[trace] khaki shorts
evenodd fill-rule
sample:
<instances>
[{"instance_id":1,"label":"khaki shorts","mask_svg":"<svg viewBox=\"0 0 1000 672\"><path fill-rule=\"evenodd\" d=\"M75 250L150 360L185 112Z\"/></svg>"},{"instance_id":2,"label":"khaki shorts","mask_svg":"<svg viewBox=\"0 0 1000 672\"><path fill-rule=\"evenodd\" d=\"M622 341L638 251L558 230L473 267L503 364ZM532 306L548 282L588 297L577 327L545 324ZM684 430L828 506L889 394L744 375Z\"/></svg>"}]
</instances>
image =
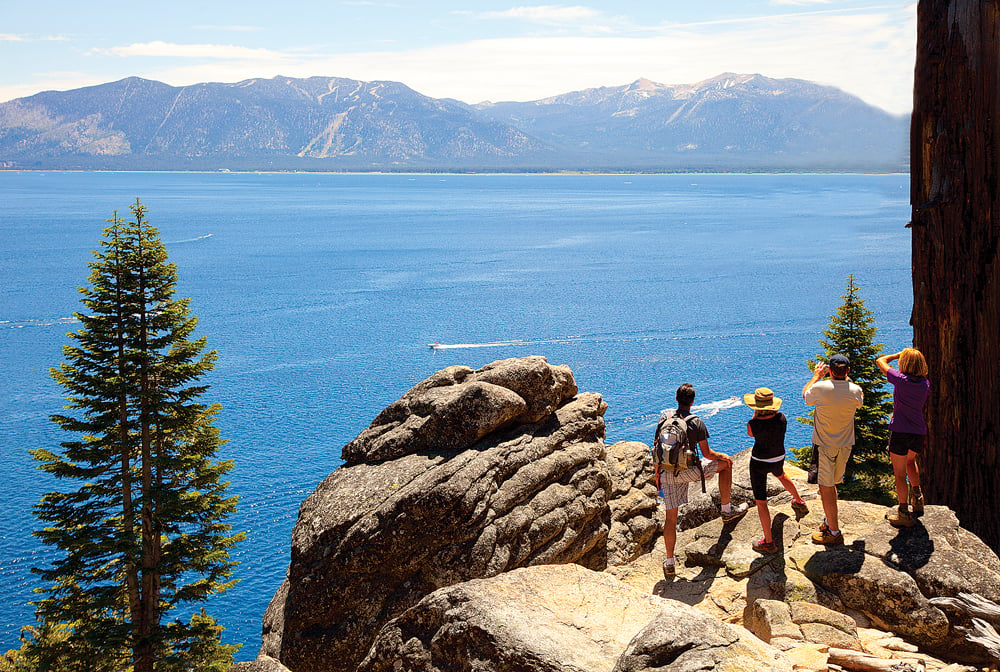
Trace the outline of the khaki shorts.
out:
<instances>
[{"instance_id":1,"label":"khaki shorts","mask_svg":"<svg viewBox=\"0 0 1000 672\"><path fill-rule=\"evenodd\" d=\"M843 482L846 466L850 457L852 446L848 446L837 448L831 448L816 446L819 458L818 463L818 484L822 486L834 486Z\"/></svg>"}]
</instances>

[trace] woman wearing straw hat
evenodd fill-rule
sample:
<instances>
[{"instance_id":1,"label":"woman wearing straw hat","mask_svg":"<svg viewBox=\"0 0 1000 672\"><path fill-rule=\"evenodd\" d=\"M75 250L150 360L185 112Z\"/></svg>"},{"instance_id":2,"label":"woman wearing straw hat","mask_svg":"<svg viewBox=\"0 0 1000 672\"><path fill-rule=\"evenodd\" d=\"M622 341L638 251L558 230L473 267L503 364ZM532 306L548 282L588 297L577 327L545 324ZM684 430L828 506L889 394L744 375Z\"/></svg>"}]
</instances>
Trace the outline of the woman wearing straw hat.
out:
<instances>
[{"instance_id":1,"label":"woman wearing straw hat","mask_svg":"<svg viewBox=\"0 0 1000 672\"><path fill-rule=\"evenodd\" d=\"M768 554L777 553L778 549L774 542L771 530L771 518L767 501L767 476L772 473L793 498L792 507L798 515L808 514L808 507L799 495L793 482L785 475L783 467L785 456L784 440L787 422L786 416L779 411L783 399L774 396L770 388L757 388L754 393L744 395L744 403L754 411L754 415L747 424L747 434L755 439L749 464L750 481L763 532L763 539L752 544L753 551Z\"/></svg>"}]
</instances>

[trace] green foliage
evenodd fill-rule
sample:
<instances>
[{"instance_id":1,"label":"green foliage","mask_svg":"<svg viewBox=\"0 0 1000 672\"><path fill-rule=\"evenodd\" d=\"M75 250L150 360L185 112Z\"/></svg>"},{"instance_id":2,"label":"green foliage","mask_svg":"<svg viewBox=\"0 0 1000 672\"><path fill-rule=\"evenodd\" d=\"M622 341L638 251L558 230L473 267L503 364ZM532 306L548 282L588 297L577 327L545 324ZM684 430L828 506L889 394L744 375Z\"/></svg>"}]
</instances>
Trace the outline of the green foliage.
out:
<instances>
[{"instance_id":1,"label":"green foliage","mask_svg":"<svg viewBox=\"0 0 1000 672\"><path fill-rule=\"evenodd\" d=\"M883 344L875 342L877 334L872 311L866 309L853 273L847 280L847 291L836 314L831 316L829 326L823 333L825 338L818 341L824 350L823 361L837 353L847 356L851 364L850 379L862 388L865 403L855 414L855 443L843 485L838 488L844 498L891 504L895 499L891 465L886 448L889 434L888 421L892 411L891 394L885 391L885 378L874 361L882 354ZM811 452L811 445L794 451L796 463L804 467L808 465ZM812 425L811 417L800 419L807 424ZM814 368L816 360L809 360L810 369Z\"/></svg>"},{"instance_id":2,"label":"green foliage","mask_svg":"<svg viewBox=\"0 0 1000 672\"><path fill-rule=\"evenodd\" d=\"M29 648L37 658L60 656L61 664L43 669L73 669L78 662L90 670L166 670L183 652L214 647L225 654L213 621L204 616L162 625L164 614L182 605L200 602L234 584L229 551L241 538L224 519L235 510L237 498L228 496L225 475L232 467L231 461L213 461L222 442L213 421L221 407L198 401L208 387L197 381L214 366L216 352L205 352L206 339L189 340L198 322L189 312L188 300L173 298L177 275L155 228L148 223L145 207L136 199L129 222L114 215L90 266L89 286L80 288L86 312L75 314L83 326L63 349L65 360L51 375L68 391L66 413L52 419L74 437L62 443L60 453L42 449L31 451L43 470L76 486L45 494L34 510L44 527L33 534L59 552L49 567L35 570L46 585L37 590L45 596L35 604L43 635L60 623L69 623L56 647L53 636L33 637Z\"/></svg>"}]
</instances>

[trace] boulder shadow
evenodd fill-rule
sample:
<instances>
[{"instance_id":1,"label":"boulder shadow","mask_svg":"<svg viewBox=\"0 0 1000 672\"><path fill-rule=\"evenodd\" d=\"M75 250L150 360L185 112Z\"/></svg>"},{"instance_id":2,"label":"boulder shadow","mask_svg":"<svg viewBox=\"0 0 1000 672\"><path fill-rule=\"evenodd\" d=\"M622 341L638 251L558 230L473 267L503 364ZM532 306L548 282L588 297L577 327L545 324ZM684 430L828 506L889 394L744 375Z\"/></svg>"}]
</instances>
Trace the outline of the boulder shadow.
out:
<instances>
[{"instance_id":1,"label":"boulder shadow","mask_svg":"<svg viewBox=\"0 0 1000 672\"><path fill-rule=\"evenodd\" d=\"M821 576L829 574L857 574L862 568L866 554L866 542L862 539L858 539L847 545L830 545L822 546L817 544L817 549L805 563L803 569L807 576Z\"/></svg>"},{"instance_id":2,"label":"boulder shadow","mask_svg":"<svg viewBox=\"0 0 1000 672\"><path fill-rule=\"evenodd\" d=\"M882 559L887 566L909 573L927 565L936 548L934 542L930 537L926 528L918 518L916 524L908 528L895 528L897 533L889 542L890 551Z\"/></svg>"}]
</instances>

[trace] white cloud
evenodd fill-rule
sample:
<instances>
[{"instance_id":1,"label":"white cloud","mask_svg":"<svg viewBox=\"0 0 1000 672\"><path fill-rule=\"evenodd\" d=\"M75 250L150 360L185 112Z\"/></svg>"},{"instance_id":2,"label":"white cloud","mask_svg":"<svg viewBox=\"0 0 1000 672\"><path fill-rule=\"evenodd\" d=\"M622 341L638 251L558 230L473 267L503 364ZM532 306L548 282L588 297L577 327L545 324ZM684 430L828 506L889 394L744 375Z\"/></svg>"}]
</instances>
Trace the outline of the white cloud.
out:
<instances>
[{"instance_id":1,"label":"white cloud","mask_svg":"<svg viewBox=\"0 0 1000 672\"><path fill-rule=\"evenodd\" d=\"M238 60L259 61L282 61L288 58L284 53L271 50L250 48L233 45L199 44L181 44L153 41L103 49L95 49L94 53L125 57L158 57L196 59Z\"/></svg>"},{"instance_id":2,"label":"white cloud","mask_svg":"<svg viewBox=\"0 0 1000 672\"><path fill-rule=\"evenodd\" d=\"M770 4L775 5L807 6L809 5L824 4L830 4L831 0L770 0Z\"/></svg>"},{"instance_id":3,"label":"white cloud","mask_svg":"<svg viewBox=\"0 0 1000 672\"><path fill-rule=\"evenodd\" d=\"M66 37L57 35L45 36L31 36L18 34L0 33L0 42L25 42L48 41L67 41Z\"/></svg>"},{"instance_id":4,"label":"white cloud","mask_svg":"<svg viewBox=\"0 0 1000 672\"><path fill-rule=\"evenodd\" d=\"M555 23L572 22L592 19L600 15L599 11L582 6L540 5L538 6L521 6L502 11L492 11L475 14L477 17L491 19L497 18L506 19L515 19L546 23Z\"/></svg>"},{"instance_id":5,"label":"white cloud","mask_svg":"<svg viewBox=\"0 0 1000 672\"><path fill-rule=\"evenodd\" d=\"M239 32L243 33L252 32L258 32L262 30L262 28L258 26L240 25L197 25L192 27L196 30L226 32Z\"/></svg>"}]
</instances>

